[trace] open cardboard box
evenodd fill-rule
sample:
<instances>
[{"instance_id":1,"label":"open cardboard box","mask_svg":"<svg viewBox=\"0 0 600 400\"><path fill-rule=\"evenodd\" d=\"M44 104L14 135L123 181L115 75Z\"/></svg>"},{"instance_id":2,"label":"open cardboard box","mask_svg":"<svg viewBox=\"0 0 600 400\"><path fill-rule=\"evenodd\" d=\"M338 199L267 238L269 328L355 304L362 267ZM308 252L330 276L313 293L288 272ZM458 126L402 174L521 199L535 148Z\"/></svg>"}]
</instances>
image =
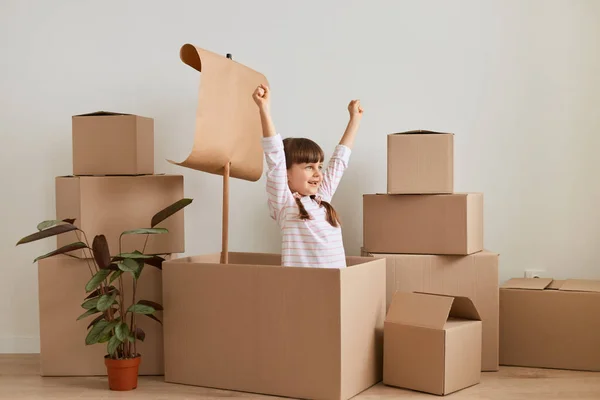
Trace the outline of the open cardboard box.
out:
<instances>
[{"instance_id":1,"label":"open cardboard box","mask_svg":"<svg viewBox=\"0 0 600 400\"><path fill-rule=\"evenodd\" d=\"M449 296L427 293L416 293L396 292L385 321L384 340L384 371L383 380L384 384L440 395L445 395L476 384L480 382L482 323L476 308L470 298L457 296Z\"/></svg>"},{"instance_id":2,"label":"open cardboard box","mask_svg":"<svg viewBox=\"0 0 600 400\"><path fill-rule=\"evenodd\" d=\"M219 253L173 259L163 263L163 281L165 380L170 382L298 398L325 399L348 399L380 381L382 377L382 343L385 306L386 260L369 257L347 257L348 268L332 269L301 267L280 267L281 256L277 254L243 253L229 253L229 264L221 264Z\"/></svg>"},{"instance_id":3,"label":"open cardboard box","mask_svg":"<svg viewBox=\"0 0 600 400\"><path fill-rule=\"evenodd\" d=\"M251 95L259 84L268 84L264 76L239 63L191 45L183 45L180 54L182 61L202 73L194 143L191 153L184 162L174 164L204 172L223 176L222 252L181 258L163 263L163 281L165 380L170 382L291 397L335 400L351 398L382 379L382 343L385 306L386 261L367 257L347 257L347 269L331 269L304 267L281 267L281 254L228 252L229 177L254 181L260 178L263 166L262 129L258 110Z\"/></svg>"},{"instance_id":4,"label":"open cardboard box","mask_svg":"<svg viewBox=\"0 0 600 400\"><path fill-rule=\"evenodd\" d=\"M594 371L600 371L600 281L579 279L556 280L549 278L514 278L504 283L500 288L500 364L516 366Z\"/></svg>"}]
</instances>

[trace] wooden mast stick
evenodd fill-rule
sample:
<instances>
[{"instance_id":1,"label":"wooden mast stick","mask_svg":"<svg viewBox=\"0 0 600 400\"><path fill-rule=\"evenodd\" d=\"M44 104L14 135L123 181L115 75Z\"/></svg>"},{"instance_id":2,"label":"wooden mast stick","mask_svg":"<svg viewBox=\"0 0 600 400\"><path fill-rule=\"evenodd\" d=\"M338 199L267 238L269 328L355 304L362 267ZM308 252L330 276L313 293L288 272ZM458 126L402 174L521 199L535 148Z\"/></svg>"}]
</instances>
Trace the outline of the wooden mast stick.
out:
<instances>
[{"instance_id":1,"label":"wooden mast stick","mask_svg":"<svg viewBox=\"0 0 600 400\"><path fill-rule=\"evenodd\" d=\"M222 212L222 239L221 262L223 264L228 264L228 229L229 225L228 221L229 213L229 189L230 167L230 161L224 166L223 177L223 189ZM232 59L232 55L228 53L226 56L228 59Z\"/></svg>"}]
</instances>

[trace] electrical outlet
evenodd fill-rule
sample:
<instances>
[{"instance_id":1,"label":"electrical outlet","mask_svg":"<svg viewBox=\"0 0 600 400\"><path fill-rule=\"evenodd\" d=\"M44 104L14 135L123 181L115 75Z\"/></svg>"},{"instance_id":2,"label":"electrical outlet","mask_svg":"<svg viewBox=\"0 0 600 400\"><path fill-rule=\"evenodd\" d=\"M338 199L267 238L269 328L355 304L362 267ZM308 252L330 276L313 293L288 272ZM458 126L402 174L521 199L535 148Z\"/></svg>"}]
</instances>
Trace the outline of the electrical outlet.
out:
<instances>
[{"instance_id":1,"label":"electrical outlet","mask_svg":"<svg viewBox=\"0 0 600 400\"><path fill-rule=\"evenodd\" d=\"M544 270L532 269L527 269L529 270L525 270L524 276L526 277L524 278L541 278L542 276L545 272Z\"/></svg>"}]
</instances>

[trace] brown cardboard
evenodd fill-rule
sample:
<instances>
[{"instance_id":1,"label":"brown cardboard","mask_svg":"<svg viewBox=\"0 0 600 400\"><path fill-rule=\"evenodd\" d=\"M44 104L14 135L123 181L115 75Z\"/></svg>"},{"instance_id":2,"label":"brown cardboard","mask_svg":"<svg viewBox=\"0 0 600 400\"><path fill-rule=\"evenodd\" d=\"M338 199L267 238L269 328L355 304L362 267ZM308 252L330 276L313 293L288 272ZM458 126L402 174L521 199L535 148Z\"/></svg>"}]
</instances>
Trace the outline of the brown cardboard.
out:
<instances>
[{"instance_id":1,"label":"brown cardboard","mask_svg":"<svg viewBox=\"0 0 600 400\"><path fill-rule=\"evenodd\" d=\"M500 289L500 363L504 365L594 371L600 371L600 281L575 279L557 280L546 278L515 278L504 283Z\"/></svg>"},{"instance_id":2,"label":"brown cardboard","mask_svg":"<svg viewBox=\"0 0 600 400\"><path fill-rule=\"evenodd\" d=\"M363 246L370 251L380 253L434 254L467 255L483 250L483 193L458 193L454 194L412 195L363 194Z\"/></svg>"},{"instance_id":3,"label":"brown cardboard","mask_svg":"<svg viewBox=\"0 0 600 400\"><path fill-rule=\"evenodd\" d=\"M359 257L347 257L347 269L335 269L280 266L282 255L230 252L229 264L219 264L220 253L181 258L163 263L163 289L165 356L165 380L169 382L298 398L327 399L348 399L380 381L382 377L383 323L385 316L385 260Z\"/></svg>"},{"instance_id":4,"label":"brown cardboard","mask_svg":"<svg viewBox=\"0 0 600 400\"><path fill-rule=\"evenodd\" d=\"M252 98L252 93L261 84L268 85L267 79L261 74L240 63L225 57L186 43L180 50L180 57L183 62L201 73L194 140L191 152L184 162L168 161L174 164L214 174L223 175L225 164L230 163L229 176L252 181L260 179L263 168L263 153L261 145L262 128L258 109Z\"/></svg>"},{"instance_id":5,"label":"brown cardboard","mask_svg":"<svg viewBox=\"0 0 600 400\"><path fill-rule=\"evenodd\" d=\"M419 194L450 193L454 192L454 134L422 130L417 130L391 134L387 135L387 193L392 194Z\"/></svg>"},{"instance_id":6,"label":"brown cardboard","mask_svg":"<svg viewBox=\"0 0 600 400\"><path fill-rule=\"evenodd\" d=\"M499 283L499 254L485 250L466 256L402 254L377 254L361 249L362 255L386 259L387 268L386 307L389 309L395 291L408 292L426 292L444 295L468 297L473 301L481 317L482 323L482 371L498 371L499 367L499 295L498 291Z\"/></svg>"},{"instance_id":7,"label":"brown cardboard","mask_svg":"<svg viewBox=\"0 0 600 400\"><path fill-rule=\"evenodd\" d=\"M384 325L384 365L383 384L440 395L446 395L476 384L480 382L482 324L476 308L471 300L466 297L437 295L438 294L395 292Z\"/></svg>"},{"instance_id":8,"label":"brown cardboard","mask_svg":"<svg viewBox=\"0 0 600 400\"><path fill-rule=\"evenodd\" d=\"M40 370L42 376L87 376L107 374L104 360L107 350L106 344L85 345L87 326L98 315L93 315L78 321L77 318L85 311L81 306L86 296L85 287L91 276L86 260L77 259L66 256L56 256L38 261L40 345ZM164 371L162 326L158 322L140 315L136 320L137 324L146 334L145 341L137 343L137 348L142 356L140 367L140 375L162 375ZM146 266L139 281L136 298L162 303L161 278L161 271L151 266ZM126 293L131 293L131 274L122 274ZM158 311L155 315L162 320L162 312Z\"/></svg>"},{"instance_id":9,"label":"brown cardboard","mask_svg":"<svg viewBox=\"0 0 600 400\"><path fill-rule=\"evenodd\" d=\"M119 237L123 231L140 228L149 228L152 216L162 209L184 197L183 175L145 175L141 176L67 177L57 177L55 181L56 187L56 219L75 218L75 225L84 231L90 246L95 235L105 234L111 255L117 255L119 251ZM168 229L169 233L148 235L126 235L122 237L122 252L142 251L147 236L148 240L144 252L148 254L158 254L181 253L185 251L184 230L184 210L181 210L156 226ZM57 246L60 247L76 241L84 239L80 232L70 232L57 236ZM79 250L69 254L81 257L90 255ZM76 238L79 233L80 239Z\"/></svg>"},{"instance_id":10,"label":"brown cardboard","mask_svg":"<svg viewBox=\"0 0 600 400\"><path fill-rule=\"evenodd\" d=\"M93 113L77 115L72 117L72 135L73 175L129 175L154 174L154 119L130 114L99 111Z\"/></svg>"}]
</instances>

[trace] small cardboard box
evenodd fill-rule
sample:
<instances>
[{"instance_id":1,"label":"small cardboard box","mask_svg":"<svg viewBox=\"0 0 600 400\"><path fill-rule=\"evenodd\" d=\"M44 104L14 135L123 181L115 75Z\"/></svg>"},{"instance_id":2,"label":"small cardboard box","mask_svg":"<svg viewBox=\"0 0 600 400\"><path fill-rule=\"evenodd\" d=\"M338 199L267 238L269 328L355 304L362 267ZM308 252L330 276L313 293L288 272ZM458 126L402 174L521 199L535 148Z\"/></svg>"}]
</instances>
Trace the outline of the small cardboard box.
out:
<instances>
[{"instance_id":1,"label":"small cardboard box","mask_svg":"<svg viewBox=\"0 0 600 400\"><path fill-rule=\"evenodd\" d=\"M575 279L555 280L548 278L514 278L503 284L500 289L500 364L505 365L576 370L600 371L600 281Z\"/></svg>"},{"instance_id":2,"label":"small cardboard box","mask_svg":"<svg viewBox=\"0 0 600 400\"><path fill-rule=\"evenodd\" d=\"M419 194L452 193L454 189L454 134L421 130L411 131L391 134L387 135L387 193L392 194Z\"/></svg>"},{"instance_id":3,"label":"small cardboard box","mask_svg":"<svg viewBox=\"0 0 600 400\"><path fill-rule=\"evenodd\" d=\"M387 385L440 395L445 395L480 383L482 325L478 312L471 300L465 297L436 295L437 294L396 292L384 323L384 369L383 382Z\"/></svg>"},{"instance_id":4,"label":"small cardboard box","mask_svg":"<svg viewBox=\"0 0 600 400\"><path fill-rule=\"evenodd\" d=\"M123 231L140 228L150 228L152 215L184 197L183 175L144 175L142 176L59 177L55 179L56 191L56 219L75 218L75 225L85 232L90 246L96 234L105 234L111 255L115 257L119 252L119 237ZM144 245L146 254L162 254L181 253L185 251L184 228L184 210L181 210L156 226L168 229L168 233L148 235L126 235L122 237L122 252L130 252L136 250L143 251ZM57 235L57 246L60 247L84 239L78 231ZM68 253L80 257L88 257L89 253L80 250Z\"/></svg>"},{"instance_id":5,"label":"small cardboard box","mask_svg":"<svg viewBox=\"0 0 600 400\"><path fill-rule=\"evenodd\" d=\"M73 175L129 175L154 174L154 119L128 114L99 111L93 113L77 115L72 117L72 135Z\"/></svg>"},{"instance_id":6,"label":"small cardboard box","mask_svg":"<svg viewBox=\"0 0 600 400\"><path fill-rule=\"evenodd\" d=\"M337 269L302 267L282 267L280 254L237 253L229 252L229 264L219 264L220 253L180 258L163 263L163 290L165 357L165 382L177 383L296 398L346 400L381 381L383 360L383 324L385 316L385 259L347 257L347 268Z\"/></svg>"},{"instance_id":7,"label":"small cardboard box","mask_svg":"<svg viewBox=\"0 0 600 400\"><path fill-rule=\"evenodd\" d=\"M98 315L93 315L78 321L77 318L86 311L81 306L86 297L85 286L91 277L87 260L60 255L40 260L38 266L39 311L40 337L40 372L42 376L103 376L107 374L104 357L107 352L107 344L85 345L85 339L88 333L87 326ZM142 355L140 367L140 375L162 375L164 370L162 325L146 316L137 316L136 323L146 334L145 340L137 343L137 350ZM162 303L161 271L154 267L146 265L138 284L136 298ZM131 293L132 281L131 273L122 274L126 293ZM156 316L162 320L162 311L157 311Z\"/></svg>"},{"instance_id":8,"label":"small cardboard box","mask_svg":"<svg viewBox=\"0 0 600 400\"><path fill-rule=\"evenodd\" d=\"M386 259L387 273L386 304L389 309L395 291L408 292L426 292L454 296L462 296L470 298L476 307L482 321L482 371L499 371L499 365L499 254L485 250L466 256L406 254L387 254L371 253L362 248L360 253L364 256L382 257Z\"/></svg>"},{"instance_id":9,"label":"small cardboard box","mask_svg":"<svg viewBox=\"0 0 600 400\"><path fill-rule=\"evenodd\" d=\"M430 254L468 255L483 250L483 193L458 193L454 194L412 195L363 194L363 247L372 252L383 253Z\"/></svg>"}]
</instances>

